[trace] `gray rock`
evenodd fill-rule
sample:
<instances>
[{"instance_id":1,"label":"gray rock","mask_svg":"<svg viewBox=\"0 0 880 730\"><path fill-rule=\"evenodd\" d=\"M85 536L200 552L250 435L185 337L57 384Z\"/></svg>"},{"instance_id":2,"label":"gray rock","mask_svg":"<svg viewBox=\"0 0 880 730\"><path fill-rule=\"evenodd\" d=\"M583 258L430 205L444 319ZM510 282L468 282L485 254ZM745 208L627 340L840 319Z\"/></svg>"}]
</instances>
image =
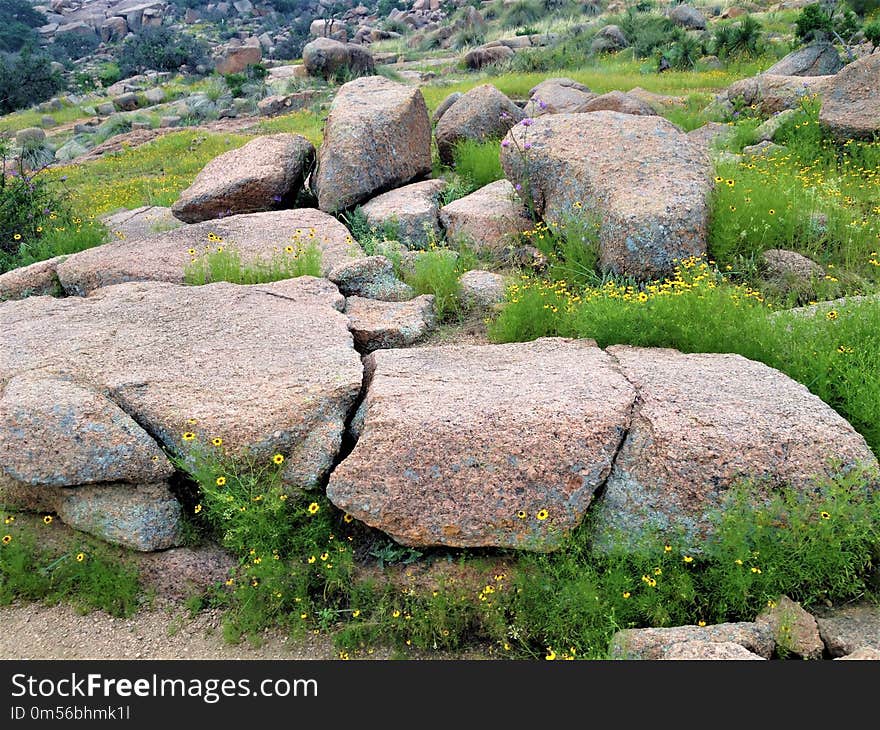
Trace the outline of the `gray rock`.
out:
<instances>
[{"instance_id":1,"label":"gray rock","mask_svg":"<svg viewBox=\"0 0 880 730\"><path fill-rule=\"evenodd\" d=\"M471 308L490 308L506 299L507 284L503 276L491 272L480 270L471 270L463 274L460 278L460 297L463 304Z\"/></svg>"},{"instance_id":2,"label":"gray rock","mask_svg":"<svg viewBox=\"0 0 880 730\"><path fill-rule=\"evenodd\" d=\"M396 276L392 262L384 256L369 256L345 263L332 270L329 275L329 279L338 286L341 293L347 297L353 296L392 302L399 302L413 299L414 291Z\"/></svg>"},{"instance_id":3,"label":"gray rock","mask_svg":"<svg viewBox=\"0 0 880 730\"><path fill-rule=\"evenodd\" d=\"M771 627L766 624L742 622L744 623L727 623L705 626L690 625L666 628L627 629L617 632L612 639L610 647L611 657L618 659L637 659L648 660L664 658L673 647L682 643L696 641L738 645L766 660L771 657L775 648L775 642Z\"/></svg>"},{"instance_id":4,"label":"gray rock","mask_svg":"<svg viewBox=\"0 0 880 730\"><path fill-rule=\"evenodd\" d=\"M789 54L768 69L764 73L785 76L820 76L836 74L844 65L837 50L831 42L819 42L808 45Z\"/></svg>"},{"instance_id":5,"label":"gray rock","mask_svg":"<svg viewBox=\"0 0 880 730\"><path fill-rule=\"evenodd\" d=\"M434 297L430 295L423 295L404 302L387 302L353 296L347 298L345 311L350 321L349 327L354 337L356 345L361 352L367 353L380 349L408 347L422 339L436 324L434 309Z\"/></svg>"}]
</instances>

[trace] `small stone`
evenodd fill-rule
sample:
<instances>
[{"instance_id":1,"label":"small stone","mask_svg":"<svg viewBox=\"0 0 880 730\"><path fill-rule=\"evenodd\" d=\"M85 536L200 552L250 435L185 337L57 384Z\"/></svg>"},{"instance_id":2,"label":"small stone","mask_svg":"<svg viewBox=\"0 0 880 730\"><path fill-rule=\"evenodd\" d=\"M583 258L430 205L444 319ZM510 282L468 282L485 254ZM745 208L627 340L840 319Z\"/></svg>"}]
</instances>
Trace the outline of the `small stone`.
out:
<instances>
[{"instance_id":1,"label":"small stone","mask_svg":"<svg viewBox=\"0 0 880 730\"><path fill-rule=\"evenodd\" d=\"M507 286L503 276L488 271L478 270L472 270L463 274L460 278L460 297L463 304L470 308L490 308L505 300Z\"/></svg>"},{"instance_id":2,"label":"small stone","mask_svg":"<svg viewBox=\"0 0 880 730\"><path fill-rule=\"evenodd\" d=\"M386 301L399 302L411 299L414 295L413 289L397 278L392 261L383 256L370 256L347 262L331 271L329 275L330 280L339 287L340 292L346 297L355 296Z\"/></svg>"},{"instance_id":3,"label":"small stone","mask_svg":"<svg viewBox=\"0 0 880 730\"><path fill-rule=\"evenodd\" d=\"M354 296L347 298L345 311L350 321L349 327L354 337L356 345L361 352L367 353L380 349L407 347L419 341L435 326L434 297L430 295L424 295L404 302L388 302Z\"/></svg>"}]
</instances>

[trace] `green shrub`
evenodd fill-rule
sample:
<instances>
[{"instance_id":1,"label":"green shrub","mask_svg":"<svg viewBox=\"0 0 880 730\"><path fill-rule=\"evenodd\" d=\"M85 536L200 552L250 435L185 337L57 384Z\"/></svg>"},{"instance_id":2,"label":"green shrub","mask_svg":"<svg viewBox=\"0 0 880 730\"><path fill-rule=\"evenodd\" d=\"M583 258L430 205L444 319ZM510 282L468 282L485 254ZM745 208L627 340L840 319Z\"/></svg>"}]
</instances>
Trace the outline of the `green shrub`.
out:
<instances>
[{"instance_id":1,"label":"green shrub","mask_svg":"<svg viewBox=\"0 0 880 730\"><path fill-rule=\"evenodd\" d=\"M415 260L412 270L403 272L404 281L414 289L417 295L430 294L434 296L434 307L439 319L444 319L460 312L460 276L465 270L455 252L448 249L436 249L421 253Z\"/></svg>"},{"instance_id":2,"label":"green shrub","mask_svg":"<svg viewBox=\"0 0 880 730\"><path fill-rule=\"evenodd\" d=\"M637 13L631 9L620 20L619 25L624 34L629 41L636 58L647 58L652 56L656 50L662 50L681 37L681 32L669 18L658 14L650 13Z\"/></svg>"},{"instance_id":3,"label":"green shrub","mask_svg":"<svg viewBox=\"0 0 880 730\"><path fill-rule=\"evenodd\" d=\"M722 59L741 57L756 57L763 52L763 34L761 24L751 16L747 15L741 21L717 26L714 31L711 45L713 53Z\"/></svg>"},{"instance_id":4,"label":"green shrub","mask_svg":"<svg viewBox=\"0 0 880 730\"><path fill-rule=\"evenodd\" d=\"M61 76L51 68L51 59L42 55L34 54L26 50L18 56L7 58L0 54L0 114L6 114L46 100L65 87Z\"/></svg>"},{"instance_id":5,"label":"green shrub","mask_svg":"<svg viewBox=\"0 0 880 730\"><path fill-rule=\"evenodd\" d=\"M221 436L212 435L210 444L197 443L186 458L177 460L176 465L192 477L199 489L190 502L193 515L223 546L239 557L239 568L227 581L228 593L219 598L227 604L224 635L233 642L245 635L254 636L268 626L280 625L295 634L317 625L335 623L339 611L347 606L351 583L352 551L340 540L334 540L334 526L340 516L323 496L287 487L281 482L284 454L264 457L249 455L233 458L224 451ZM194 438L195 434L185 434L186 439Z\"/></svg>"},{"instance_id":6,"label":"green shrub","mask_svg":"<svg viewBox=\"0 0 880 730\"><path fill-rule=\"evenodd\" d=\"M540 0L515 0L507 5L503 16L503 25L507 28L514 28L531 24L536 22L541 19L545 11L543 4Z\"/></svg>"},{"instance_id":7,"label":"green shrub","mask_svg":"<svg viewBox=\"0 0 880 730\"><path fill-rule=\"evenodd\" d=\"M482 142L471 140L463 140L456 144L453 153L454 167L457 173L469 183L474 189L482 187L503 178L504 174L500 161L500 142L496 140L492 141Z\"/></svg>"},{"instance_id":8,"label":"green shrub","mask_svg":"<svg viewBox=\"0 0 880 730\"><path fill-rule=\"evenodd\" d=\"M880 0L846 0L847 5L859 16L864 18L880 9Z\"/></svg>"},{"instance_id":9,"label":"green shrub","mask_svg":"<svg viewBox=\"0 0 880 730\"><path fill-rule=\"evenodd\" d=\"M106 233L100 224L73 213L67 201L68 193L61 186L63 182L50 180L43 172L29 173L20 168L12 175L0 176L0 273L64 253L71 253L100 244L105 240ZM7 161L7 150L0 139L0 165Z\"/></svg>"},{"instance_id":10,"label":"green shrub","mask_svg":"<svg viewBox=\"0 0 880 730\"><path fill-rule=\"evenodd\" d=\"M46 17L43 13L39 12L26 0L0 0L0 53L7 53L16 52L27 46L37 46L38 38L34 30L48 22Z\"/></svg>"},{"instance_id":11,"label":"green shrub","mask_svg":"<svg viewBox=\"0 0 880 730\"><path fill-rule=\"evenodd\" d=\"M74 33L66 33L56 37L54 42L49 46L50 54L54 60L69 65L72 61L80 59L92 53L100 45L100 40L97 35L90 35L86 36Z\"/></svg>"},{"instance_id":12,"label":"green shrub","mask_svg":"<svg viewBox=\"0 0 880 730\"><path fill-rule=\"evenodd\" d=\"M600 220L597 216L586 215L581 212L581 205L577 204L577 209L570 214L561 216L558 221L549 225L540 222L532 229L523 234L525 240L539 249L548 261L547 276L555 282L568 282L577 286L595 284L598 278L596 270L598 262Z\"/></svg>"},{"instance_id":13,"label":"green shrub","mask_svg":"<svg viewBox=\"0 0 880 730\"><path fill-rule=\"evenodd\" d=\"M119 52L118 63L123 75L127 76L150 69L162 71L177 71L182 65L195 66L204 61L208 52L203 44L193 37L168 27L142 29L139 33L125 40Z\"/></svg>"},{"instance_id":14,"label":"green shrub","mask_svg":"<svg viewBox=\"0 0 880 730\"><path fill-rule=\"evenodd\" d=\"M875 47L880 45L880 17L868 23L866 23L863 28L866 39L870 41Z\"/></svg>"}]
</instances>

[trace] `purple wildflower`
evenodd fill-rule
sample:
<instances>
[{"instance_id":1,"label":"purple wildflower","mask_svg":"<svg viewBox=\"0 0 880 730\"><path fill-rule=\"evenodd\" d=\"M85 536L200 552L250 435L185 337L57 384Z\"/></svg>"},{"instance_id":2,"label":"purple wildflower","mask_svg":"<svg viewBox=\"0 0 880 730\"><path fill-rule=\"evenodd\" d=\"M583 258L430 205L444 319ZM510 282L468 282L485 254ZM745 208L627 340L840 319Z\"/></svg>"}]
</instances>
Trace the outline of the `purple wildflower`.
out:
<instances>
[{"instance_id":1,"label":"purple wildflower","mask_svg":"<svg viewBox=\"0 0 880 730\"><path fill-rule=\"evenodd\" d=\"M273 197L272 195L272 201L277 204L281 202L282 200L282 196L278 195L274 195Z\"/></svg>"},{"instance_id":2,"label":"purple wildflower","mask_svg":"<svg viewBox=\"0 0 880 730\"><path fill-rule=\"evenodd\" d=\"M515 190L518 192L522 190L522 188L521 184L517 183L516 185L515 183Z\"/></svg>"},{"instance_id":3,"label":"purple wildflower","mask_svg":"<svg viewBox=\"0 0 880 730\"><path fill-rule=\"evenodd\" d=\"M501 141L501 147L505 148L509 147L510 144L509 140L505 139Z\"/></svg>"},{"instance_id":4,"label":"purple wildflower","mask_svg":"<svg viewBox=\"0 0 880 730\"><path fill-rule=\"evenodd\" d=\"M522 126L528 127L532 125L534 121L530 118L526 118L521 121Z\"/></svg>"},{"instance_id":5,"label":"purple wildflower","mask_svg":"<svg viewBox=\"0 0 880 730\"><path fill-rule=\"evenodd\" d=\"M542 100L538 100L538 105L541 110L545 110L547 108L547 104Z\"/></svg>"},{"instance_id":6,"label":"purple wildflower","mask_svg":"<svg viewBox=\"0 0 880 730\"><path fill-rule=\"evenodd\" d=\"M524 150L528 150L532 147L531 143L527 142L523 145Z\"/></svg>"}]
</instances>

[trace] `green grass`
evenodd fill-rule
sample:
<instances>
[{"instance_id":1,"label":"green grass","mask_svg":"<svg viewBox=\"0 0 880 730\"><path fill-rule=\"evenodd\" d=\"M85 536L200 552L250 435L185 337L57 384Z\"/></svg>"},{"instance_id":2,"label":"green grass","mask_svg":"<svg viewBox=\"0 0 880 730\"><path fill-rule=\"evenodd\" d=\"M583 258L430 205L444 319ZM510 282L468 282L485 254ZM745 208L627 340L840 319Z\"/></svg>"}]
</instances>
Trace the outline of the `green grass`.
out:
<instances>
[{"instance_id":1,"label":"green grass","mask_svg":"<svg viewBox=\"0 0 880 730\"><path fill-rule=\"evenodd\" d=\"M606 93L613 90L627 91L638 86L655 93L674 95L685 95L693 93L707 94L719 91L739 79L753 75L769 64L766 58L732 63L722 70L656 73L652 66L641 61L612 56L581 67L550 72L526 73L473 74L448 84L431 84L421 87L429 109L433 111L448 94L455 92L466 92L477 85L490 83L512 98L525 100L530 89L548 77L566 76L584 84L597 93Z\"/></svg>"},{"instance_id":2,"label":"green grass","mask_svg":"<svg viewBox=\"0 0 880 730\"><path fill-rule=\"evenodd\" d=\"M305 246L300 243L289 245L275 253L271 260L243 262L240 252L234 248L219 246L214 250L201 252L191 249L191 260L185 268L184 277L186 283L190 285L202 285L222 281L245 285L266 283L308 275L317 277L321 276L322 253L319 247L315 245Z\"/></svg>"},{"instance_id":3,"label":"green grass","mask_svg":"<svg viewBox=\"0 0 880 730\"><path fill-rule=\"evenodd\" d=\"M261 133L268 134L285 132L299 134L305 137L316 146L320 145L323 138L323 128L324 120L322 116L311 111L303 110L279 116L260 122L258 128Z\"/></svg>"},{"instance_id":4,"label":"green grass","mask_svg":"<svg viewBox=\"0 0 880 730\"><path fill-rule=\"evenodd\" d=\"M414 289L417 295L429 294L434 296L434 305L435 311L441 320L461 312L460 295L460 275L468 270L465 258L450 249L434 249L421 253L415 260L412 270L403 272L403 280Z\"/></svg>"},{"instance_id":5,"label":"green grass","mask_svg":"<svg viewBox=\"0 0 880 730\"><path fill-rule=\"evenodd\" d=\"M24 110L0 117L0 132L14 133L22 129L33 127L41 127L41 121L44 116L51 116L59 125L68 124L88 117L79 105L64 105L62 109L45 112L41 112L36 109ZM94 100L89 106L95 106L110 100L107 98ZM53 134L53 128L47 128L47 134Z\"/></svg>"},{"instance_id":6,"label":"green grass","mask_svg":"<svg viewBox=\"0 0 880 730\"><path fill-rule=\"evenodd\" d=\"M453 153L454 167L457 173L475 189L485 186L504 177L500 161L500 142L496 140L485 142L479 142L472 140L464 140L456 144Z\"/></svg>"},{"instance_id":7,"label":"green grass","mask_svg":"<svg viewBox=\"0 0 880 730\"><path fill-rule=\"evenodd\" d=\"M856 472L818 484L811 492L782 489L765 505L751 505L745 486L731 491L724 513L712 515L713 535L699 544L690 544L677 534L646 533L641 542L624 541L628 548L599 551L592 547L594 530L590 518L564 541L562 548L553 554L479 554L469 551L441 551L428 554L376 540L322 497L282 486L280 477L283 455L229 459L219 438L211 445L199 444L181 465L197 482L189 504L197 523L239 557L239 566L223 591L216 591L205 600L226 610L224 634L229 641L258 636L266 627L280 627L297 637L308 630L332 634L343 659L355 654L368 655L376 644L449 651L477 642L494 645L499 655L524 658L607 658L610 638L621 628L750 620L785 593L808 607L826 600L837 602L872 594L871 573L880 537L880 491L875 489L877 474ZM423 585L416 577L403 586L356 568L353 553L373 556L381 572L391 564L448 565L453 571ZM455 575L472 575L471 580L456 580Z\"/></svg>"},{"instance_id":8,"label":"green grass","mask_svg":"<svg viewBox=\"0 0 880 730\"><path fill-rule=\"evenodd\" d=\"M79 533L53 538L52 516L46 515L43 522L7 511L1 512L4 521L0 526L0 605L7 605L14 600L40 601L49 604L69 602L82 611L102 610L115 616L128 617L136 612L142 594L137 570L122 557L123 553L98 540Z\"/></svg>"},{"instance_id":9,"label":"green grass","mask_svg":"<svg viewBox=\"0 0 880 730\"><path fill-rule=\"evenodd\" d=\"M91 214L98 215L122 208L130 209L146 205L169 206L178 198L181 191L190 185L198 172L214 157L244 144L249 139L241 135L223 135L200 131L189 130L167 134L141 146L106 155L92 162L53 168L49 173L56 177L66 177L71 193L71 203L76 210L89 210Z\"/></svg>"},{"instance_id":10,"label":"green grass","mask_svg":"<svg viewBox=\"0 0 880 730\"><path fill-rule=\"evenodd\" d=\"M796 250L837 271L829 273L828 281L850 279L858 285L875 282L880 278L880 260L877 256L880 230L880 142L850 142L841 147L829 140L818 125L818 105L807 103L802 111L781 129L777 139L786 146L782 151L737 162L723 162L717 166L709 239L710 253L723 266L730 265L734 270L753 271L763 250L776 248ZM755 120L747 119L735 126L739 133L730 144L733 149L754 129Z\"/></svg>"}]
</instances>

